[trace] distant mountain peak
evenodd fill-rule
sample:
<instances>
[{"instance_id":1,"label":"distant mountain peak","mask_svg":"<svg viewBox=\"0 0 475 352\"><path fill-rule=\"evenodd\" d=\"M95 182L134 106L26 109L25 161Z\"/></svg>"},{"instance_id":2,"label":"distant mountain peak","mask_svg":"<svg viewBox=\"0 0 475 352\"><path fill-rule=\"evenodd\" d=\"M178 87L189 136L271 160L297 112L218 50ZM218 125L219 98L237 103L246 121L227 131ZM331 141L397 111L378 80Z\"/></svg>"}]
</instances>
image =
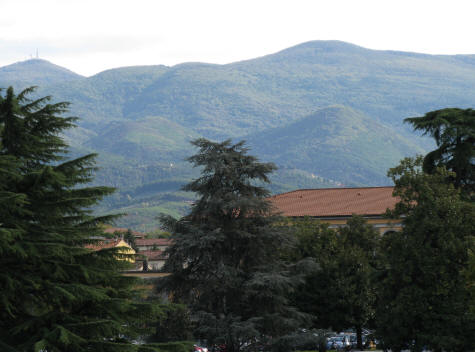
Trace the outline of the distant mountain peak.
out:
<instances>
[{"instance_id":1,"label":"distant mountain peak","mask_svg":"<svg viewBox=\"0 0 475 352\"><path fill-rule=\"evenodd\" d=\"M3 87L11 85L18 89L21 89L31 85L41 86L60 83L74 80L83 79L84 77L66 68L57 65L43 59L35 58L10 64L6 66L0 67L0 86Z\"/></svg>"},{"instance_id":2,"label":"distant mountain peak","mask_svg":"<svg viewBox=\"0 0 475 352\"><path fill-rule=\"evenodd\" d=\"M32 68L36 69L41 67L43 69L55 70L70 74L71 76L75 76L79 78L83 78L84 77L68 69L58 65L54 64L47 60L38 58L34 58L26 60L17 62L6 66L0 67L0 72L2 72L22 69L27 70Z\"/></svg>"},{"instance_id":3,"label":"distant mountain peak","mask_svg":"<svg viewBox=\"0 0 475 352\"><path fill-rule=\"evenodd\" d=\"M312 40L296 45L284 50L288 50L293 48L304 47L318 48L329 49L336 49L340 50L344 49L349 50L347 49L354 50L354 49L361 50L371 50L348 42L337 40Z\"/></svg>"}]
</instances>

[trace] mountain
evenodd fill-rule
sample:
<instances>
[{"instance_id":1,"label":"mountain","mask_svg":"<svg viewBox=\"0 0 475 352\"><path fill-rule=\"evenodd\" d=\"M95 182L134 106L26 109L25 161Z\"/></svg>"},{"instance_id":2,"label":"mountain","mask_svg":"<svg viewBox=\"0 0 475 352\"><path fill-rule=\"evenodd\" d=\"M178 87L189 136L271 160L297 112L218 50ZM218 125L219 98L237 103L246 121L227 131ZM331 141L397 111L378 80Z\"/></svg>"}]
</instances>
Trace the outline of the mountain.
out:
<instances>
[{"instance_id":1,"label":"mountain","mask_svg":"<svg viewBox=\"0 0 475 352\"><path fill-rule=\"evenodd\" d=\"M229 135L240 136L258 130L282 126L309 114L319 108L337 104L345 105L363 112L375 119L399 128L404 117L413 116L450 105L469 107L475 99L475 74L474 56L439 56L387 51L376 51L341 42L331 41L316 41L299 45L265 57L226 65L216 65L192 63L174 66L124 107L124 113L133 118L148 115L173 116L174 120L211 138L224 138Z\"/></svg>"},{"instance_id":2,"label":"mountain","mask_svg":"<svg viewBox=\"0 0 475 352\"><path fill-rule=\"evenodd\" d=\"M382 124L375 121L365 114L343 106L331 106L317 111L297 121L286 126L267 130L250 136L246 138L252 150L262 158L276 163L285 167L304 170L336 180L348 186L357 186L374 184L381 185L386 185L390 182L385 176L386 171L404 157L425 151L417 144L398 134L394 134L394 130Z\"/></svg>"},{"instance_id":3,"label":"mountain","mask_svg":"<svg viewBox=\"0 0 475 352\"><path fill-rule=\"evenodd\" d=\"M45 60L39 59L32 59L5 66L0 68L0 87L4 88L11 85L18 89L22 89L33 85L40 86L54 85L63 82L69 82L82 79L84 77L64 68L51 63Z\"/></svg>"},{"instance_id":4,"label":"mountain","mask_svg":"<svg viewBox=\"0 0 475 352\"><path fill-rule=\"evenodd\" d=\"M291 189L348 185L387 185L386 170L403 157L425 152L432 147L431 141L415 134L402 122L405 117L420 116L428 111L446 107L472 108L475 100L475 55L430 55L392 51L377 51L338 41L311 41L259 58L223 65L200 63L186 63L170 67L161 65L127 67L108 70L91 77L83 77L43 60L30 60L0 68L0 88L12 85L18 89L30 85L39 85L37 96L52 95L54 101L71 101L71 115L81 117L78 127L67 132L65 136L72 147L72 156L90 152L99 152L99 169L95 183L118 187L118 192L109 198L97 209L102 212L123 211L133 215L123 220L122 225L143 230L155 226L154 219L158 211L166 211L175 215L182 213L194 196L179 191L179 186L199 173L183 160L195 152L188 141L200 136L218 140L229 138L234 140L247 139L251 148L250 152L264 161L274 161L280 168L273 177L272 192L283 192Z\"/></svg>"},{"instance_id":5,"label":"mountain","mask_svg":"<svg viewBox=\"0 0 475 352\"><path fill-rule=\"evenodd\" d=\"M161 117L148 117L141 120L131 121L114 121L108 124L100 133L89 140L87 144L92 150L98 150L113 154L125 155L129 158L146 162L156 161L171 162L184 159L187 155L183 152L188 149L191 140L195 139L200 136L193 131L171 121Z\"/></svg>"},{"instance_id":6,"label":"mountain","mask_svg":"<svg viewBox=\"0 0 475 352\"><path fill-rule=\"evenodd\" d=\"M72 102L71 110L72 114L81 117L81 126L96 131L104 127L111 121L116 120L130 119L130 117L124 114L124 106L138 95L142 94L143 89L151 84L168 70L166 66L159 65L157 66L145 66L127 67L109 70L100 73L90 77L70 82L62 82L57 84L39 87L38 95L50 94L60 101L68 101ZM138 117L141 118L148 116L163 116L159 114L145 114Z\"/></svg>"},{"instance_id":7,"label":"mountain","mask_svg":"<svg viewBox=\"0 0 475 352\"><path fill-rule=\"evenodd\" d=\"M475 55L446 56L371 50L338 41L312 41L260 58L224 65L215 65L199 63L189 63L168 67L159 65L131 67L109 70L79 81L48 85L41 92L52 94L56 99L73 101L73 114L82 117L89 127L98 128L113 119L140 119L146 116L164 116L207 137L221 139L231 136L241 136L259 130L282 126L310 114L318 108L339 104L361 111L374 119L401 129L402 119L447 106L470 107L475 98L474 83Z\"/></svg>"}]
</instances>

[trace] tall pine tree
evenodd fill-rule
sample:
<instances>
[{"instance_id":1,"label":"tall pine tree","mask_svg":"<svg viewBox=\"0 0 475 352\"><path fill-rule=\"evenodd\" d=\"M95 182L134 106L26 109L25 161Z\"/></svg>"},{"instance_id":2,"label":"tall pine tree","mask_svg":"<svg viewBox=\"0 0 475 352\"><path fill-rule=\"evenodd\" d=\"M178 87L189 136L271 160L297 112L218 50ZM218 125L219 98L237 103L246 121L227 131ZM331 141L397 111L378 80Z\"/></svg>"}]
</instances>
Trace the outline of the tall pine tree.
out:
<instances>
[{"instance_id":1,"label":"tall pine tree","mask_svg":"<svg viewBox=\"0 0 475 352\"><path fill-rule=\"evenodd\" d=\"M33 100L27 98L34 89L29 88L16 95L11 87L0 93L0 262L2 268L0 275L0 350L8 351L136 351L137 347L127 342L125 337L133 337L143 325L141 321L153 313L152 306L135 302L134 280L120 275L119 270L125 268L127 261L116 260L120 254L115 249L94 252L84 247L93 241L90 237L101 235L99 222L111 219L93 217L90 207L112 192L112 188L84 186L93 179L95 155L88 155L72 160L66 160L67 146L59 133L74 125L75 118L59 116L67 110L68 103L49 104L49 97Z\"/></svg>"},{"instance_id":2,"label":"tall pine tree","mask_svg":"<svg viewBox=\"0 0 475 352\"><path fill-rule=\"evenodd\" d=\"M248 154L243 142L232 144L229 140L221 143L215 143L202 138L192 142L200 151L188 160L201 169L201 177L185 186L185 190L194 192L199 196L189 214L179 220L162 216L162 221L172 234L173 244L167 251L169 256L164 269L172 274L162 282L160 288L171 293L174 301L188 304L197 323L196 337L207 339L210 344L224 344L228 352L247 350L257 350L263 344L270 344L298 326L302 315L289 305L287 297L299 279L279 258L281 249L290 243L290 237L274 225L276 219L266 198L270 193L258 184L269 182L268 174L276 168L272 163L262 163Z\"/></svg>"}]
</instances>

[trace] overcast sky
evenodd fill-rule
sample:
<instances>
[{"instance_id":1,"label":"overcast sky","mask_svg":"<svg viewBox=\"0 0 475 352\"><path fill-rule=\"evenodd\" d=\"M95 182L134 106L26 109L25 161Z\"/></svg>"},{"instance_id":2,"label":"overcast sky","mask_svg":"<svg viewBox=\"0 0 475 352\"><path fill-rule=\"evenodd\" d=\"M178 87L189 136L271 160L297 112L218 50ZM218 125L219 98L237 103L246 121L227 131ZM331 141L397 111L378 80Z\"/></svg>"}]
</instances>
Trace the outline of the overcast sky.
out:
<instances>
[{"instance_id":1,"label":"overcast sky","mask_svg":"<svg viewBox=\"0 0 475 352\"><path fill-rule=\"evenodd\" d=\"M0 0L0 67L36 56L37 49L39 57L68 68L80 74L89 76L106 69L124 66L161 64L170 65L192 61L215 63L227 63L266 55L306 41L335 39L350 42L367 48L409 51L434 54L475 54L475 0L411 0L286 0L72 0Z\"/></svg>"}]
</instances>

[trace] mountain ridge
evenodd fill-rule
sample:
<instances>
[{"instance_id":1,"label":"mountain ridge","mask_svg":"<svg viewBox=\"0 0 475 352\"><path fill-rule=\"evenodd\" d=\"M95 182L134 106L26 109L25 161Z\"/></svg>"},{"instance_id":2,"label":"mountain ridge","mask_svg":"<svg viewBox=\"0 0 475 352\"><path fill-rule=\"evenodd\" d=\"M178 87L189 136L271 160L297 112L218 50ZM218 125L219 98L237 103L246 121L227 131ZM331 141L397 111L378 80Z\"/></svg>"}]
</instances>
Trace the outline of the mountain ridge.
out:
<instances>
[{"instance_id":1,"label":"mountain ridge","mask_svg":"<svg viewBox=\"0 0 475 352\"><path fill-rule=\"evenodd\" d=\"M425 152L432 147L432 142L417 135L402 121L405 117L420 116L429 111L452 106L463 108L473 107L475 96L475 55L436 55L374 50L338 41L311 41L257 58L227 64L185 63L169 67L164 65L132 66L107 70L90 77L71 76L69 81L54 75L36 91L38 96L52 95L54 101L71 101L71 115L80 116L79 127L65 134L73 148L72 156L87 152L99 152L99 170L96 183L118 187L120 192L103 202L100 212L127 211L134 215L123 220L122 225L144 230L141 226L151 226L153 210L168 211L175 215L185 209L186 199L191 200L193 196L169 188L198 175L183 159L195 153L188 139L203 137L215 140L248 138L251 153L263 161L274 161L280 168L272 178L271 192L275 193L304 187L363 186L386 185L390 182L386 175L387 168L395 165L403 157ZM21 87L28 78L28 70L19 70L16 75L0 76L0 86Z\"/></svg>"},{"instance_id":2,"label":"mountain ridge","mask_svg":"<svg viewBox=\"0 0 475 352\"><path fill-rule=\"evenodd\" d=\"M276 162L338 180L345 185L355 186L368 185L372 179L379 185L389 185L390 181L385 175L386 170L399 160L406 156L424 152L423 148L401 136L396 134L388 127L374 121L368 116L362 113L341 105L336 105L316 110L315 112L286 126L269 130L248 136L247 141L254 151L268 160ZM276 150L275 145L285 145L284 149ZM344 153L348 157L341 157Z\"/></svg>"},{"instance_id":3,"label":"mountain ridge","mask_svg":"<svg viewBox=\"0 0 475 352\"><path fill-rule=\"evenodd\" d=\"M55 64L43 59L35 58L0 67L0 82L3 82L13 80L23 88L34 85L44 85L77 80L84 78L86 78L64 67Z\"/></svg>"}]
</instances>

